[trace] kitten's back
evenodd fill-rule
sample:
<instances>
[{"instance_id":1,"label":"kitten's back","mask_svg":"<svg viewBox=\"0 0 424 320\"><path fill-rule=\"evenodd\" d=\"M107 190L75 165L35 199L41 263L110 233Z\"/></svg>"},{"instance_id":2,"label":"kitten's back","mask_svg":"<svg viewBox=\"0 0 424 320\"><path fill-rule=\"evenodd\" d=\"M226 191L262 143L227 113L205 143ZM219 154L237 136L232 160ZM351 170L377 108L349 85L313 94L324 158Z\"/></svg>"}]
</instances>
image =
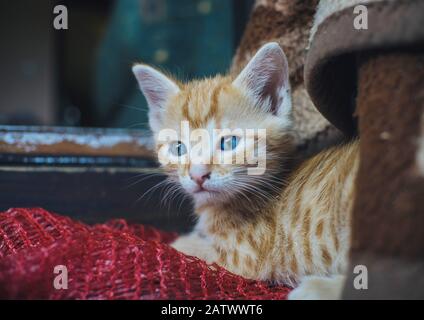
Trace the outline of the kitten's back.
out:
<instances>
[{"instance_id":1,"label":"kitten's back","mask_svg":"<svg viewBox=\"0 0 424 320\"><path fill-rule=\"evenodd\" d=\"M275 254L285 255L282 267L293 279L310 274L319 275L343 273L346 268L348 251L350 244L351 213L355 194L355 179L359 163L359 149L358 140L343 145L330 148L305 161L293 173L283 195L278 211L280 227L285 238L283 247L280 252Z\"/></svg>"}]
</instances>

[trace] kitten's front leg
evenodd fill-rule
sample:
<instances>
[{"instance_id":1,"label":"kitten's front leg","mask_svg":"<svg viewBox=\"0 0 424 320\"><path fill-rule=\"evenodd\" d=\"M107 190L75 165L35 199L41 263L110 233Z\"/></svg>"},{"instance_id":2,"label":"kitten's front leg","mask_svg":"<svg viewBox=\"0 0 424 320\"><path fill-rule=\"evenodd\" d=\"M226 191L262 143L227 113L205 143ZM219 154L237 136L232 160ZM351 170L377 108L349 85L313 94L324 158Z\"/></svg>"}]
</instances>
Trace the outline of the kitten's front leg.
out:
<instances>
[{"instance_id":1,"label":"kitten's front leg","mask_svg":"<svg viewBox=\"0 0 424 320\"><path fill-rule=\"evenodd\" d=\"M341 275L330 276L332 277L316 276L307 276L302 279L298 287L291 292L288 297L289 300L336 300L341 299L342 292L344 284L346 277Z\"/></svg>"},{"instance_id":2,"label":"kitten's front leg","mask_svg":"<svg viewBox=\"0 0 424 320\"><path fill-rule=\"evenodd\" d=\"M211 244L210 240L209 240L204 237L200 236L197 231L193 231L193 232L185 236L181 236L174 241L171 245L173 248L187 255L198 257L200 259L204 260L209 264L217 261L217 255L216 251Z\"/></svg>"}]
</instances>

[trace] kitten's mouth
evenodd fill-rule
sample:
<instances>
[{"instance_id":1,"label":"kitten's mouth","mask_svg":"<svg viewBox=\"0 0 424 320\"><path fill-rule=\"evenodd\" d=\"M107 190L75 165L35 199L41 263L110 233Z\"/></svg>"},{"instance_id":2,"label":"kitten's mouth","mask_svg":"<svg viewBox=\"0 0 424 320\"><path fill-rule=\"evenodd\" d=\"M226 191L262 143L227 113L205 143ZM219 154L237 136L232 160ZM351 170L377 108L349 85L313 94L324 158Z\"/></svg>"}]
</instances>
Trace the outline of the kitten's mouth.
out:
<instances>
[{"instance_id":1,"label":"kitten's mouth","mask_svg":"<svg viewBox=\"0 0 424 320\"><path fill-rule=\"evenodd\" d=\"M208 192L210 191L202 187L201 187L199 188L195 191L192 193L197 194Z\"/></svg>"},{"instance_id":2,"label":"kitten's mouth","mask_svg":"<svg viewBox=\"0 0 424 320\"><path fill-rule=\"evenodd\" d=\"M196 191L192 192L195 194L213 193L215 192L215 191L207 189L203 187L199 187Z\"/></svg>"}]
</instances>

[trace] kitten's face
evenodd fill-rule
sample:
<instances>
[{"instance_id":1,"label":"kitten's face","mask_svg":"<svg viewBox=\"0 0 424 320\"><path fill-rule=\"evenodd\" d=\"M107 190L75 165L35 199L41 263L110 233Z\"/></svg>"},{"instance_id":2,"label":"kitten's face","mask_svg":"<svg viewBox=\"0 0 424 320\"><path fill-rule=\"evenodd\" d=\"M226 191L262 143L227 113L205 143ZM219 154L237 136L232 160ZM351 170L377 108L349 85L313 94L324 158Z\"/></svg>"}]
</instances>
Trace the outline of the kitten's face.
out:
<instances>
[{"instance_id":1,"label":"kitten's face","mask_svg":"<svg viewBox=\"0 0 424 320\"><path fill-rule=\"evenodd\" d=\"M289 151L291 146L289 137L291 104L289 93L287 64L283 51L275 44L268 44L261 49L236 79L218 76L214 78L183 84L176 83L150 67L139 65L133 68L141 88L147 99L150 109L149 118L151 127L154 133L159 160L171 179L178 183L194 198L196 206L224 202L238 197L249 200L264 192L264 187L269 188L279 182L275 174L280 172L285 151ZM222 161L226 157L233 157L233 161Z\"/></svg>"}]
</instances>

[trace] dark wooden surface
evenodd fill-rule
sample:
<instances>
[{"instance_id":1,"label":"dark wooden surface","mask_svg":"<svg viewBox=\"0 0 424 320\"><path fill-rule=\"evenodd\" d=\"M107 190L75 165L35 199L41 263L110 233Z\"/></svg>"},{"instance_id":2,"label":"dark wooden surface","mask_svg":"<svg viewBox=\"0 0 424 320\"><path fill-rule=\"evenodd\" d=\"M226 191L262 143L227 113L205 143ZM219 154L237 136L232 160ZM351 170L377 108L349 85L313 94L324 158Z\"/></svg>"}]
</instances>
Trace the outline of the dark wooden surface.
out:
<instances>
[{"instance_id":1,"label":"dark wooden surface","mask_svg":"<svg viewBox=\"0 0 424 320\"><path fill-rule=\"evenodd\" d=\"M185 231L189 229L193 220L190 215L191 209L190 201L183 201L182 195L175 195L173 201L164 203L163 198L168 190L165 184L160 187L148 191L166 178L158 169L151 147L148 132L135 130L93 129L39 127L0 127L0 211L6 210L11 207L40 207L90 223L98 223L114 218L124 218L131 222L149 224L167 230Z\"/></svg>"}]
</instances>

